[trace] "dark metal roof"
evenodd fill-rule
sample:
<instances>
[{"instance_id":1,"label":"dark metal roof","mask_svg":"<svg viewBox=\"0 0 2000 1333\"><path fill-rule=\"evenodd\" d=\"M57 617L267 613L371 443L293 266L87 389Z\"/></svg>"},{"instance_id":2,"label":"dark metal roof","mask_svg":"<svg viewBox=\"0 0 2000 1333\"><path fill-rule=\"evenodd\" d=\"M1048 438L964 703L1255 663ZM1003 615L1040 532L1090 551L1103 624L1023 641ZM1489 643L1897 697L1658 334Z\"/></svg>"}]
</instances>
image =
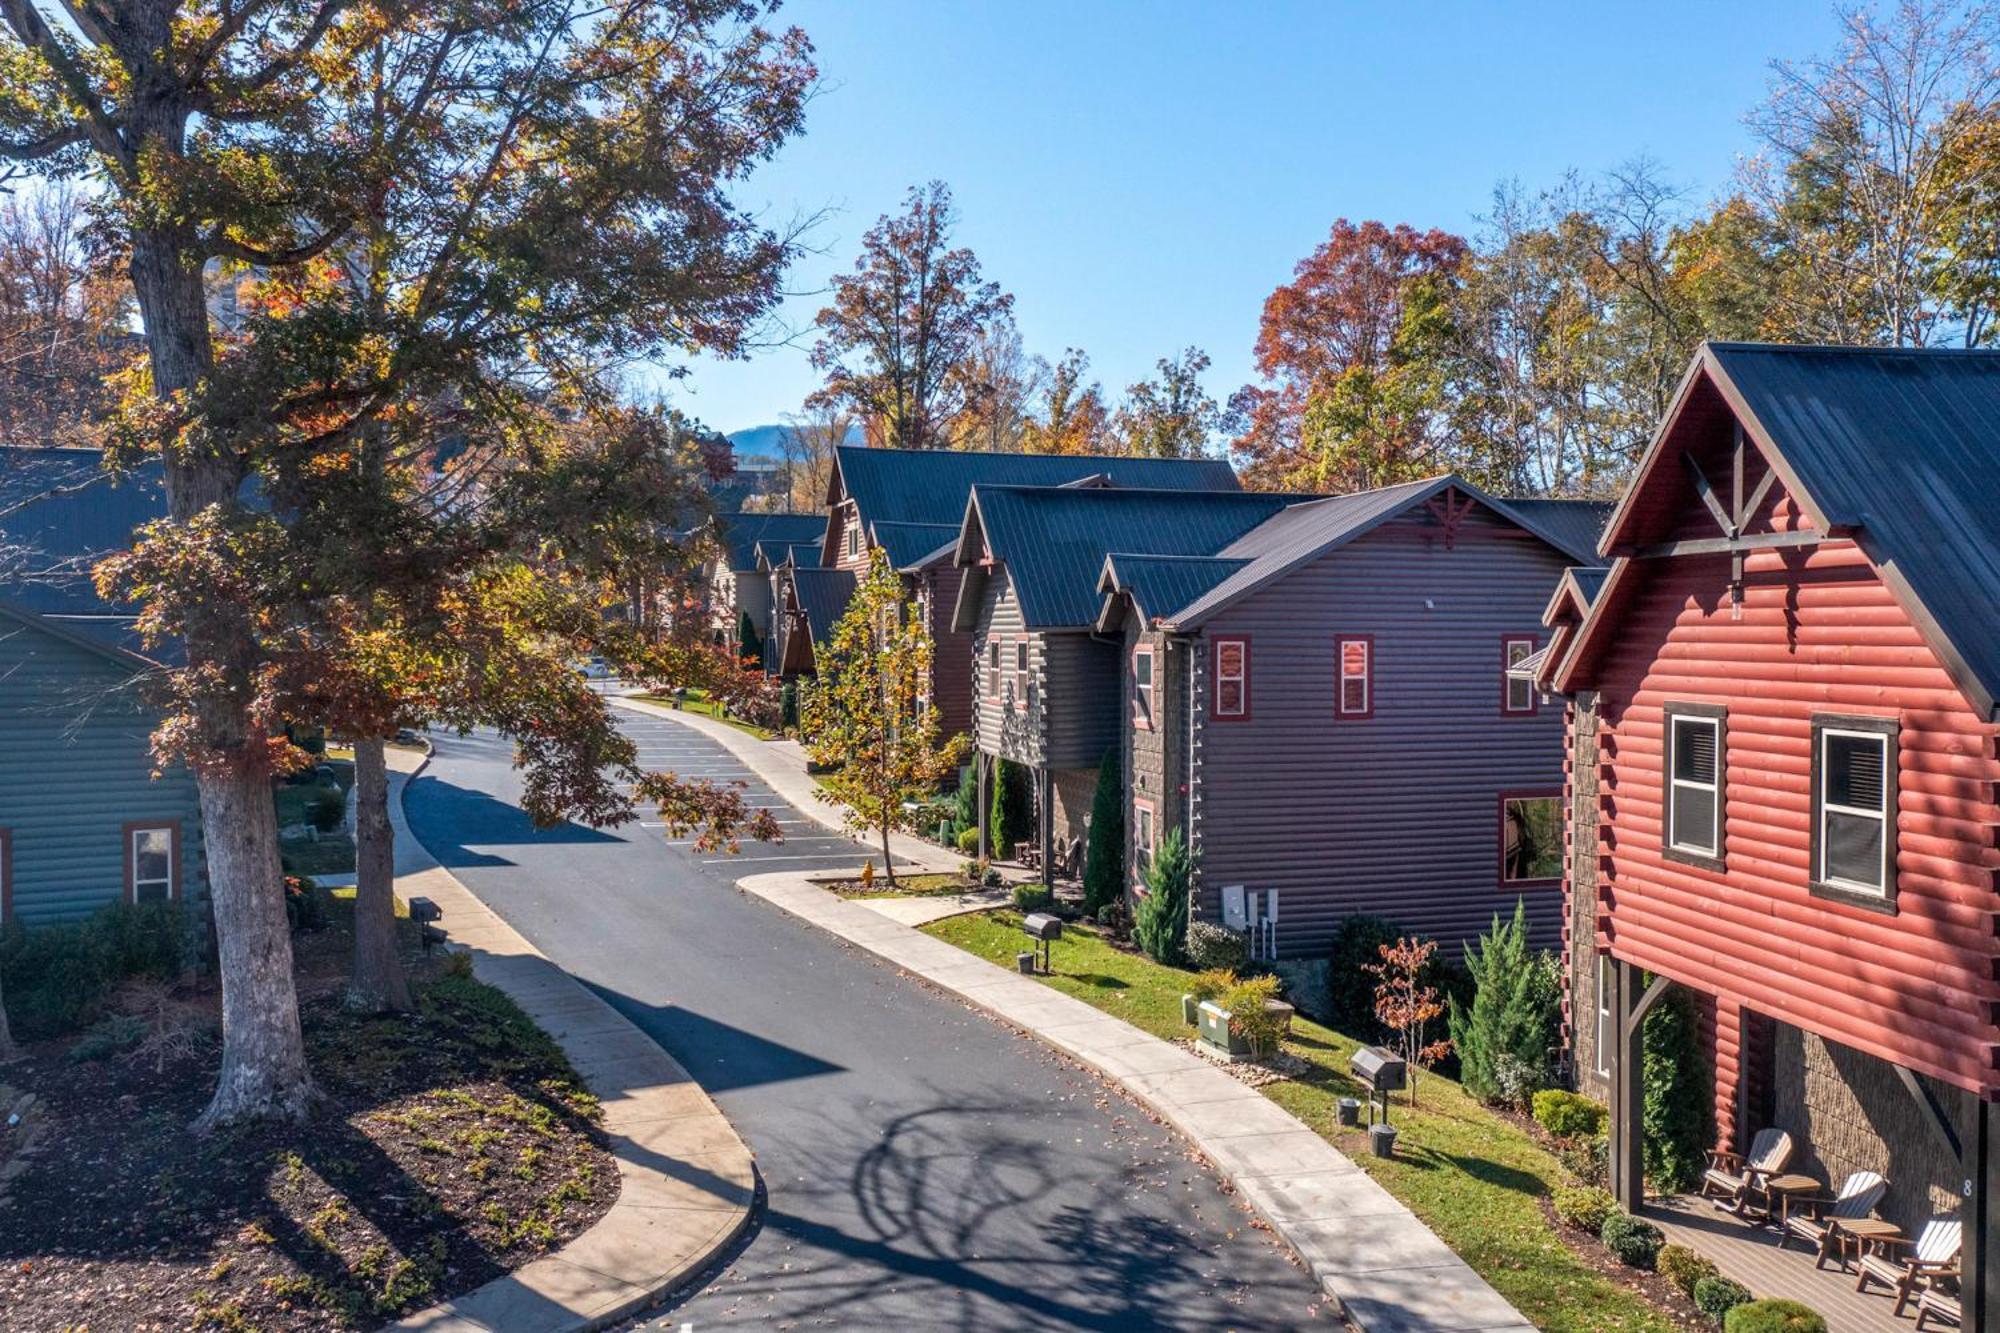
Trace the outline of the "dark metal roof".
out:
<instances>
[{"instance_id":1,"label":"dark metal roof","mask_svg":"<svg viewBox=\"0 0 2000 1333\"><path fill-rule=\"evenodd\" d=\"M857 586L856 576L850 571L815 566L795 568L791 576L799 608L804 613L815 650L830 640L834 627L845 612Z\"/></svg>"},{"instance_id":2,"label":"dark metal roof","mask_svg":"<svg viewBox=\"0 0 2000 1333\"><path fill-rule=\"evenodd\" d=\"M819 540L800 542L775 541L767 539L758 541L755 550L755 568L760 572L766 572L790 563L803 567L817 566L821 558L823 542Z\"/></svg>"},{"instance_id":3,"label":"dark metal roof","mask_svg":"<svg viewBox=\"0 0 2000 1333\"><path fill-rule=\"evenodd\" d=\"M964 515L968 493L974 485L1052 487L1099 477L1109 485L1125 488L1184 491L1238 491L1241 485L1226 461L882 449L842 446L835 449L837 488L855 501L868 524L902 523L958 526Z\"/></svg>"},{"instance_id":4,"label":"dark metal roof","mask_svg":"<svg viewBox=\"0 0 2000 1333\"><path fill-rule=\"evenodd\" d=\"M1248 561L1212 556L1162 556L1118 552L1108 555L1097 585L1100 593L1123 592L1131 596L1140 617L1149 621L1193 602L1244 567ZM1099 629L1110 629L1100 614ZM1104 604L1106 611L1113 604L1108 598Z\"/></svg>"},{"instance_id":5,"label":"dark metal roof","mask_svg":"<svg viewBox=\"0 0 2000 1333\"><path fill-rule=\"evenodd\" d=\"M1529 498L1525 499L1508 499L1503 502L1524 524L1542 535L1559 548L1578 556L1586 556L1595 551L1605 526L1616 506L1616 501Z\"/></svg>"},{"instance_id":6,"label":"dark metal roof","mask_svg":"<svg viewBox=\"0 0 2000 1333\"><path fill-rule=\"evenodd\" d=\"M901 571L908 571L927 563L942 548L953 544L959 530L958 524L906 523L876 521L871 526L872 538L887 554L893 567Z\"/></svg>"},{"instance_id":7,"label":"dark metal roof","mask_svg":"<svg viewBox=\"0 0 2000 1333\"><path fill-rule=\"evenodd\" d=\"M986 553L1006 565L1029 629L1089 627L1096 622L1101 605L1096 583L1110 553L1208 556L1300 499L1293 495L1231 491L1194 492L1109 488L976 486L965 522L968 535L976 522ZM971 552L962 538L958 560L969 564Z\"/></svg>"},{"instance_id":8,"label":"dark metal roof","mask_svg":"<svg viewBox=\"0 0 2000 1333\"><path fill-rule=\"evenodd\" d=\"M1867 555L1913 600L1919 621L1928 619L1960 660L1989 711L2000 696L2000 508L1994 502L1994 481L2000 477L2000 352L1984 351L1810 347L1717 343L1703 349L1751 430L1778 455L1776 463L1818 527L1852 529Z\"/></svg>"},{"instance_id":9,"label":"dark metal roof","mask_svg":"<svg viewBox=\"0 0 2000 1333\"><path fill-rule=\"evenodd\" d=\"M135 608L109 603L97 594L91 569L105 557L130 547L135 529L168 514L159 460L148 460L123 477L105 472L97 451L71 448L7 448L0 448L0 545L19 548L20 559L0 568L0 592L17 611L38 615L98 644L131 654L142 650L133 626Z\"/></svg>"},{"instance_id":10,"label":"dark metal roof","mask_svg":"<svg viewBox=\"0 0 2000 1333\"><path fill-rule=\"evenodd\" d=\"M756 567L756 549L759 542L820 543L823 539L827 524L824 514L800 515L732 512L716 514L717 531L724 545L731 570L741 572L753 571Z\"/></svg>"}]
</instances>

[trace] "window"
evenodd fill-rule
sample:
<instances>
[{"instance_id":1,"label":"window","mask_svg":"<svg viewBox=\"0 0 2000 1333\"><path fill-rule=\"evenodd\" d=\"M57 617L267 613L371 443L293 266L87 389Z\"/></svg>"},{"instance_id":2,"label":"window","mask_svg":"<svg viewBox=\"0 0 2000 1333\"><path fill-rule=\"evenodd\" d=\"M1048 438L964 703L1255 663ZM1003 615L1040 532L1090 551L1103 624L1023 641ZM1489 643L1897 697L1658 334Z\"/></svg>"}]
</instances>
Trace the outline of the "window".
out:
<instances>
[{"instance_id":1,"label":"window","mask_svg":"<svg viewBox=\"0 0 2000 1333\"><path fill-rule=\"evenodd\" d=\"M1033 705L1033 688L1029 668L1029 647L1025 637L1016 642L1014 655L1015 669L1017 680L1015 699L1018 706L1022 711L1029 711Z\"/></svg>"},{"instance_id":2,"label":"window","mask_svg":"<svg viewBox=\"0 0 2000 1333\"><path fill-rule=\"evenodd\" d=\"M1820 717L1813 720L1813 890L1888 904L1895 896L1895 811L1897 784L1897 723L1892 719L1857 717Z\"/></svg>"},{"instance_id":3,"label":"window","mask_svg":"<svg viewBox=\"0 0 2000 1333\"><path fill-rule=\"evenodd\" d=\"M1724 710L1711 706L1669 703L1665 711L1663 846L1668 857L1721 872L1723 848L1724 777L1726 770L1726 716Z\"/></svg>"},{"instance_id":4,"label":"window","mask_svg":"<svg viewBox=\"0 0 2000 1333\"><path fill-rule=\"evenodd\" d=\"M1562 816L1560 795L1555 793L1520 793L1501 796L1501 882L1515 884L1560 882L1562 872Z\"/></svg>"},{"instance_id":5,"label":"window","mask_svg":"<svg viewBox=\"0 0 2000 1333\"><path fill-rule=\"evenodd\" d=\"M1503 639L1502 713L1509 715L1534 715L1537 711L1537 699L1533 680L1511 674L1512 669L1532 655L1538 647L1536 639L1530 636L1510 636Z\"/></svg>"},{"instance_id":6,"label":"window","mask_svg":"<svg viewBox=\"0 0 2000 1333\"><path fill-rule=\"evenodd\" d=\"M1001 694L1001 646L997 639L988 642L987 649L985 690L988 700L998 701Z\"/></svg>"},{"instance_id":7,"label":"window","mask_svg":"<svg viewBox=\"0 0 2000 1333\"><path fill-rule=\"evenodd\" d=\"M1250 717L1249 676L1250 647L1247 637L1231 637L1216 639L1214 651L1215 693L1211 715L1218 719L1241 720Z\"/></svg>"},{"instance_id":8,"label":"window","mask_svg":"<svg viewBox=\"0 0 2000 1333\"><path fill-rule=\"evenodd\" d=\"M850 524L847 528L845 534L845 550L847 556L854 557L859 554L860 542L858 529Z\"/></svg>"},{"instance_id":9,"label":"window","mask_svg":"<svg viewBox=\"0 0 2000 1333\"><path fill-rule=\"evenodd\" d=\"M1342 719L1364 719L1372 716L1372 636L1349 636L1335 639L1337 680L1336 717Z\"/></svg>"},{"instance_id":10,"label":"window","mask_svg":"<svg viewBox=\"0 0 2000 1333\"><path fill-rule=\"evenodd\" d=\"M1133 715L1135 723L1142 728L1149 729L1153 726L1154 710L1154 668L1153 651L1149 648L1142 648L1135 651L1133 658Z\"/></svg>"},{"instance_id":11,"label":"window","mask_svg":"<svg viewBox=\"0 0 2000 1333\"><path fill-rule=\"evenodd\" d=\"M1134 866L1142 881L1151 860L1155 845L1155 809L1151 802L1134 798Z\"/></svg>"},{"instance_id":12,"label":"window","mask_svg":"<svg viewBox=\"0 0 2000 1333\"><path fill-rule=\"evenodd\" d=\"M129 824L125 827L125 872L127 900L134 903L159 902L179 898L179 827L173 823Z\"/></svg>"},{"instance_id":13,"label":"window","mask_svg":"<svg viewBox=\"0 0 2000 1333\"><path fill-rule=\"evenodd\" d=\"M1610 1050L1613 1037L1612 1006L1615 969L1612 957L1608 952L1597 956L1597 1006L1594 1060L1598 1075L1608 1077L1610 1073Z\"/></svg>"}]
</instances>

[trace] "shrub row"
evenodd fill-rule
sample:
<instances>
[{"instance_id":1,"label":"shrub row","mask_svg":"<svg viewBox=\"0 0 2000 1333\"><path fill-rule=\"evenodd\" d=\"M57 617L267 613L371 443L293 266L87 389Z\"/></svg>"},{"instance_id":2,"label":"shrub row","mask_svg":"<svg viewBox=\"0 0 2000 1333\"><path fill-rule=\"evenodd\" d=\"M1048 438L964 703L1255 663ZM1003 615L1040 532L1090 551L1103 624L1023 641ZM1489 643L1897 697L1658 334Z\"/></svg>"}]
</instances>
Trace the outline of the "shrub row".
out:
<instances>
[{"instance_id":1,"label":"shrub row","mask_svg":"<svg viewBox=\"0 0 2000 1333\"><path fill-rule=\"evenodd\" d=\"M117 903L80 922L24 928L17 921L0 933L0 987L14 1035L25 1040L43 1040L83 1028L98 1017L117 986L130 977L149 976L167 981L179 975L186 960L187 932L180 903L131 904Z\"/></svg>"}]
</instances>

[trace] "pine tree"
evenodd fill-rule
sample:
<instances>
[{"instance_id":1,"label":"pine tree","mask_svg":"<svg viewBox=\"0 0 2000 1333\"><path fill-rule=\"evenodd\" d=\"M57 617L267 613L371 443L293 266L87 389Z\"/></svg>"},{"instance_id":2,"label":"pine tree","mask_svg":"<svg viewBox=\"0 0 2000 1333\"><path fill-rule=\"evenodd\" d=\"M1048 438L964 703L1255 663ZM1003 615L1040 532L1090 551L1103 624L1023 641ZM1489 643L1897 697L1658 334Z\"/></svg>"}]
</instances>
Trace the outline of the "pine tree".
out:
<instances>
[{"instance_id":1,"label":"pine tree","mask_svg":"<svg viewBox=\"0 0 2000 1333\"><path fill-rule=\"evenodd\" d=\"M1140 901L1134 917L1133 936L1148 956L1163 964L1178 965L1184 961L1193 867L1193 858L1188 849L1181 828L1175 827L1166 835L1147 870L1147 896Z\"/></svg>"},{"instance_id":2,"label":"pine tree","mask_svg":"<svg viewBox=\"0 0 2000 1333\"><path fill-rule=\"evenodd\" d=\"M1083 887L1085 912L1092 915L1108 904L1122 900L1125 883L1125 832L1122 760L1118 748L1113 748L1101 762L1091 812Z\"/></svg>"},{"instance_id":3,"label":"pine tree","mask_svg":"<svg viewBox=\"0 0 2000 1333\"><path fill-rule=\"evenodd\" d=\"M737 657L744 662L756 662L761 668L765 655L764 644L748 611L739 612Z\"/></svg>"},{"instance_id":4,"label":"pine tree","mask_svg":"<svg viewBox=\"0 0 2000 1333\"><path fill-rule=\"evenodd\" d=\"M1551 1051L1554 1006L1560 996L1550 982L1550 962L1529 947L1524 903L1520 901L1510 922L1494 916L1491 928L1466 955L1466 967L1477 987L1470 1005L1462 1007L1455 996L1449 1000L1449 1030L1461 1061L1461 1080L1466 1090L1487 1103L1520 1102L1546 1084Z\"/></svg>"},{"instance_id":5,"label":"pine tree","mask_svg":"<svg viewBox=\"0 0 2000 1333\"><path fill-rule=\"evenodd\" d=\"M993 852L998 859L1012 859L1017 845L1032 835L1032 799L1028 771L1025 767L1004 759L995 760L989 815L989 829Z\"/></svg>"}]
</instances>

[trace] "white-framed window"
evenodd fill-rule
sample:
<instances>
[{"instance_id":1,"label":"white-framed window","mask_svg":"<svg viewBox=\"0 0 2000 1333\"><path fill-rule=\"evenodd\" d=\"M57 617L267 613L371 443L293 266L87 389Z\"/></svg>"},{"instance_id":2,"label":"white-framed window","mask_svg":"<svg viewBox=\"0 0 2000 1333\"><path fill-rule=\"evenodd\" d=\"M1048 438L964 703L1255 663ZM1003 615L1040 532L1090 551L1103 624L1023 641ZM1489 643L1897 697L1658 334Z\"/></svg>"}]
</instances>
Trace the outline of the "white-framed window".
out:
<instances>
[{"instance_id":1,"label":"white-framed window","mask_svg":"<svg viewBox=\"0 0 2000 1333\"><path fill-rule=\"evenodd\" d=\"M1154 717L1154 652L1148 647L1135 650L1132 661L1134 722L1142 728L1151 729Z\"/></svg>"},{"instance_id":2,"label":"white-framed window","mask_svg":"<svg viewBox=\"0 0 2000 1333\"><path fill-rule=\"evenodd\" d=\"M1231 636L1216 639L1214 649L1214 667L1215 681L1212 711L1214 717L1226 720L1244 720L1250 716L1250 690L1249 679L1250 645L1247 637Z\"/></svg>"},{"instance_id":3,"label":"white-framed window","mask_svg":"<svg viewBox=\"0 0 2000 1333\"><path fill-rule=\"evenodd\" d=\"M860 535L858 529L850 523L845 532L845 549L847 557L854 557L859 554L860 546Z\"/></svg>"},{"instance_id":4,"label":"white-framed window","mask_svg":"<svg viewBox=\"0 0 2000 1333\"><path fill-rule=\"evenodd\" d=\"M1511 636L1503 639L1502 702L1501 712L1508 715L1531 715L1537 713L1537 701L1533 681L1512 674L1514 668L1533 654L1538 646L1536 639L1530 636Z\"/></svg>"},{"instance_id":5,"label":"white-framed window","mask_svg":"<svg viewBox=\"0 0 2000 1333\"><path fill-rule=\"evenodd\" d=\"M1606 951L1597 956L1596 1035L1594 1045L1594 1061L1597 1074L1608 1077L1610 1073L1610 1050L1614 1035L1612 1020L1612 1005L1615 971L1612 956Z\"/></svg>"},{"instance_id":6,"label":"white-framed window","mask_svg":"<svg viewBox=\"0 0 2000 1333\"><path fill-rule=\"evenodd\" d=\"M127 900L134 903L162 902L179 898L179 834L177 825L170 823L130 824L124 828Z\"/></svg>"},{"instance_id":7,"label":"white-framed window","mask_svg":"<svg viewBox=\"0 0 2000 1333\"><path fill-rule=\"evenodd\" d=\"M1335 639L1337 681L1336 716L1341 719L1364 719L1373 715L1372 684L1372 636L1342 636Z\"/></svg>"},{"instance_id":8,"label":"white-framed window","mask_svg":"<svg viewBox=\"0 0 2000 1333\"><path fill-rule=\"evenodd\" d=\"M1700 858L1718 859L1722 856L1723 782L1726 761L1725 720L1720 710L1689 705L1669 705L1665 712L1665 803L1664 842L1667 851Z\"/></svg>"},{"instance_id":9,"label":"white-framed window","mask_svg":"<svg viewBox=\"0 0 2000 1333\"><path fill-rule=\"evenodd\" d=\"M1893 720L1864 718L1815 718L1813 725L1813 838L1815 887L1887 901L1894 897L1895 861L1896 725Z\"/></svg>"}]
</instances>

